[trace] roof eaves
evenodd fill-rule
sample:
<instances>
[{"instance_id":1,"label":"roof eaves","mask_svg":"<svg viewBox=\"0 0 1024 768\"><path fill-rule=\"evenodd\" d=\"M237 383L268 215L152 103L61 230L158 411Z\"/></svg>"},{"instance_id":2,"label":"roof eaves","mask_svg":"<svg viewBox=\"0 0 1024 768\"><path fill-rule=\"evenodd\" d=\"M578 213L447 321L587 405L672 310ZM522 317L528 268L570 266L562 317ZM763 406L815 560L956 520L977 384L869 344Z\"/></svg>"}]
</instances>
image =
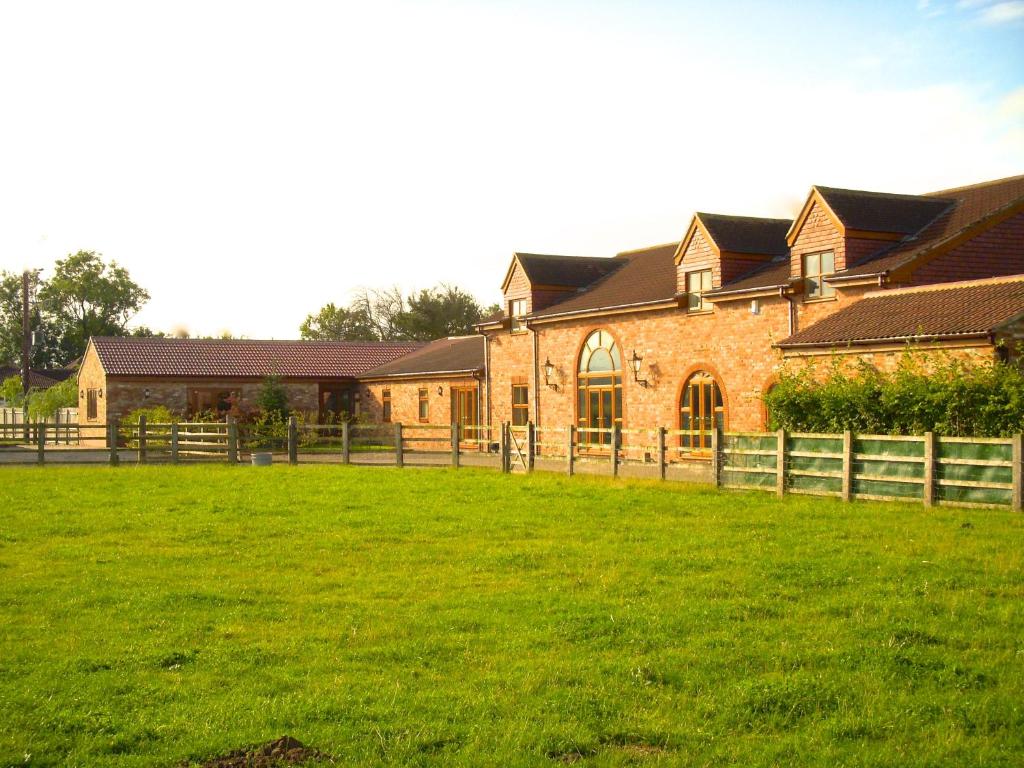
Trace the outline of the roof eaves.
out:
<instances>
[{"instance_id":1,"label":"roof eaves","mask_svg":"<svg viewBox=\"0 0 1024 768\"><path fill-rule=\"evenodd\" d=\"M992 330L984 331L968 331L957 333L947 333L916 335L905 335L859 339L829 340L806 342L789 342L785 340L772 345L777 348L816 348L828 347L837 348L847 346L857 346L886 343L928 341L974 338L984 338L991 334Z\"/></svg>"}]
</instances>

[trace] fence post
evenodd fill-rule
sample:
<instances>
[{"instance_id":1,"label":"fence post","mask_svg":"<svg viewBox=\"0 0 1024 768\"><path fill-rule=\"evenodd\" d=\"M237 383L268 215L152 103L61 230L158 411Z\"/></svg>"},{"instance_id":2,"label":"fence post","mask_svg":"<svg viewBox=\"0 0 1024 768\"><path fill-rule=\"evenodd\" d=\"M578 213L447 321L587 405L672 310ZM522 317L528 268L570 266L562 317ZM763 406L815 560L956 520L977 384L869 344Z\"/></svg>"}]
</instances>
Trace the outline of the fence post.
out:
<instances>
[{"instance_id":1,"label":"fence post","mask_svg":"<svg viewBox=\"0 0 1024 768\"><path fill-rule=\"evenodd\" d=\"M237 423L233 417L227 416L227 459L230 464L236 464L238 461L238 434Z\"/></svg>"},{"instance_id":2,"label":"fence post","mask_svg":"<svg viewBox=\"0 0 1024 768\"><path fill-rule=\"evenodd\" d=\"M119 453L118 449L119 433L119 423L116 417L108 418L108 442L110 454L109 457L109 462L111 466L115 466L119 465Z\"/></svg>"},{"instance_id":3,"label":"fence post","mask_svg":"<svg viewBox=\"0 0 1024 768\"><path fill-rule=\"evenodd\" d=\"M42 465L45 461L46 422L37 422L37 462Z\"/></svg>"},{"instance_id":4,"label":"fence post","mask_svg":"<svg viewBox=\"0 0 1024 768\"><path fill-rule=\"evenodd\" d=\"M510 455L509 432L509 426L508 422L501 422L501 429L500 450L501 462L501 470L504 474L510 472Z\"/></svg>"},{"instance_id":5,"label":"fence post","mask_svg":"<svg viewBox=\"0 0 1024 768\"><path fill-rule=\"evenodd\" d=\"M935 457L935 438L933 432L926 432L924 436L924 473L923 502L925 506L932 506L934 503L935 479L934 475Z\"/></svg>"},{"instance_id":6,"label":"fence post","mask_svg":"<svg viewBox=\"0 0 1024 768\"><path fill-rule=\"evenodd\" d=\"M841 499L846 502L850 501L852 497L852 443L853 445L852 432L846 429L843 434L843 448L841 490Z\"/></svg>"},{"instance_id":7,"label":"fence post","mask_svg":"<svg viewBox=\"0 0 1024 768\"><path fill-rule=\"evenodd\" d=\"M617 477L619 468L619 457L618 453L620 434L620 429L617 425L613 424L611 428L610 441L610 451L611 471L612 477Z\"/></svg>"},{"instance_id":8,"label":"fence post","mask_svg":"<svg viewBox=\"0 0 1024 768\"><path fill-rule=\"evenodd\" d=\"M147 419L144 413L139 417L138 430L138 462L143 465L147 460Z\"/></svg>"},{"instance_id":9,"label":"fence post","mask_svg":"<svg viewBox=\"0 0 1024 768\"><path fill-rule=\"evenodd\" d=\"M298 451L297 418L293 414L289 419L288 423L287 442L288 460L290 464L294 465L298 463Z\"/></svg>"},{"instance_id":10,"label":"fence post","mask_svg":"<svg viewBox=\"0 0 1024 768\"><path fill-rule=\"evenodd\" d=\"M177 423L172 423L170 429L171 451L171 462L176 465L179 461L179 427Z\"/></svg>"},{"instance_id":11,"label":"fence post","mask_svg":"<svg viewBox=\"0 0 1024 768\"><path fill-rule=\"evenodd\" d=\"M350 464L350 423L346 420L342 422L342 464Z\"/></svg>"},{"instance_id":12,"label":"fence post","mask_svg":"<svg viewBox=\"0 0 1024 768\"><path fill-rule=\"evenodd\" d=\"M567 476L574 476L575 442L575 433L576 429L574 425L569 425L567 429L568 438L567 449Z\"/></svg>"},{"instance_id":13,"label":"fence post","mask_svg":"<svg viewBox=\"0 0 1024 768\"><path fill-rule=\"evenodd\" d=\"M526 433L527 448L526 461L526 471L531 473L534 469L535 453L536 427L532 421L528 421Z\"/></svg>"},{"instance_id":14,"label":"fence post","mask_svg":"<svg viewBox=\"0 0 1024 768\"><path fill-rule=\"evenodd\" d=\"M711 436L712 467L713 483L716 488L719 488L721 483L720 460L721 440L720 427L715 423Z\"/></svg>"},{"instance_id":15,"label":"fence post","mask_svg":"<svg viewBox=\"0 0 1024 768\"><path fill-rule=\"evenodd\" d=\"M24 405L22 409L23 438L24 443L29 443L30 429L27 405Z\"/></svg>"},{"instance_id":16,"label":"fence post","mask_svg":"<svg viewBox=\"0 0 1024 768\"><path fill-rule=\"evenodd\" d=\"M1012 443L1012 508L1016 511L1020 511L1024 502L1024 485L1022 485L1022 461L1024 461L1024 438L1019 432L1013 436Z\"/></svg>"},{"instance_id":17,"label":"fence post","mask_svg":"<svg viewBox=\"0 0 1024 768\"><path fill-rule=\"evenodd\" d=\"M784 429L779 429L776 434L777 438L776 461L776 495L781 499L785 493L785 474L786 444L786 434Z\"/></svg>"},{"instance_id":18,"label":"fence post","mask_svg":"<svg viewBox=\"0 0 1024 768\"><path fill-rule=\"evenodd\" d=\"M459 468L460 464L459 435L459 425L457 422L453 422L451 426L451 463L454 468Z\"/></svg>"},{"instance_id":19,"label":"fence post","mask_svg":"<svg viewBox=\"0 0 1024 768\"><path fill-rule=\"evenodd\" d=\"M657 427L657 458L659 466L659 478L665 481L667 473L667 461L666 438L667 431L665 427Z\"/></svg>"},{"instance_id":20,"label":"fence post","mask_svg":"<svg viewBox=\"0 0 1024 768\"><path fill-rule=\"evenodd\" d=\"M55 445L59 446L60 442L60 408L56 408L54 415L54 439Z\"/></svg>"},{"instance_id":21,"label":"fence post","mask_svg":"<svg viewBox=\"0 0 1024 768\"><path fill-rule=\"evenodd\" d=\"M404 466L404 452L402 423L397 421L394 426L395 461L395 465L400 468Z\"/></svg>"}]
</instances>

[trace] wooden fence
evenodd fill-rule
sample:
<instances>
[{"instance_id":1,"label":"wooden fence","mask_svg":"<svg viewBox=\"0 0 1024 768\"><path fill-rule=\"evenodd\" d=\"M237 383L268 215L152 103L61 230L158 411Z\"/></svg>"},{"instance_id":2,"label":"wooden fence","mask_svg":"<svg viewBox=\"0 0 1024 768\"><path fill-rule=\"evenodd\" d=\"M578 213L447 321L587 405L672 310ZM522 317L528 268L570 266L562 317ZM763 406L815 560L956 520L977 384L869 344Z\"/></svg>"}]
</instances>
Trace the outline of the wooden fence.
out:
<instances>
[{"instance_id":1,"label":"wooden fence","mask_svg":"<svg viewBox=\"0 0 1024 768\"><path fill-rule=\"evenodd\" d=\"M721 434L717 478L722 487L772 490L779 495L790 493L834 496L842 499L899 500L919 501L926 505L953 504L964 506L1008 506L1021 510L1022 468L1021 437L1003 438L938 437L930 433L921 436L797 433L727 433Z\"/></svg>"},{"instance_id":2,"label":"wooden fence","mask_svg":"<svg viewBox=\"0 0 1024 768\"><path fill-rule=\"evenodd\" d=\"M303 425L293 417L289 422L268 427L222 423L148 424L144 416L137 425L32 422L18 425L12 437L21 453L0 456L0 463L80 461L89 450L94 460L174 463L205 460L240 462L244 455L268 451L295 465L301 460L403 466L407 463L494 466L505 472L531 472L538 468L574 475L580 468L617 477L625 467L635 476L708 481L720 487L830 496L842 499L905 500L933 504L1022 508L1022 436L1007 438L972 438L845 434L712 432L710 450L702 453L682 446L684 431L661 428L591 428L502 425L349 424ZM679 475L679 467L697 468L697 475Z\"/></svg>"}]
</instances>

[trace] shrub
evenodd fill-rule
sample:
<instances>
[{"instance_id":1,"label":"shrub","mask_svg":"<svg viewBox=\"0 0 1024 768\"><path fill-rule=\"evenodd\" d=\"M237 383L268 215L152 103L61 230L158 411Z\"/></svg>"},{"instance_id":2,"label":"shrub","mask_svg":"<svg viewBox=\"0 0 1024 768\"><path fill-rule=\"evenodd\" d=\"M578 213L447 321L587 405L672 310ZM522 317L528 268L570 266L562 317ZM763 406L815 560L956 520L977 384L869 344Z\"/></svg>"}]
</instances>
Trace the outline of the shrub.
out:
<instances>
[{"instance_id":1,"label":"shrub","mask_svg":"<svg viewBox=\"0 0 1024 768\"><path fill-rule=\"evenodd\" d=\"M256 404L260 411L268 415L273 414L284 420L288 417L288 405L287 394L279 376L273 375L264 378L260 391L256 399Z\"/></svg>"},{"instance_id":2,"label":"shrub","mask_svg":"<svg viewBox=\"0 0 1024 768\"><path fill-rule=\"evenodd\" d=\"M813 365L798 372L784 372L780 381L764 397L771 429L783 428L792 431L837 433L846 430L864 433L889 434L919 434L930 431L940 435L1005 437L1024 431L1024 372L1014 363L994 362L981 365L968 363L945 354L926 354L908 347L893 373L883 374L863 362L852 374L835 357L825 376L819 376Z\"/></svg>"},{"instance_id":3,"label":"shrub","mask_svg":"<svg viewBox=\"0 0 1024 768\"><path fill-rule=\"evenodd\" d=\"M175 423L180 420L174 413L164 406L155 406L133 410L121 420L124 425L138 425L140 422L140 416L145 415L148 424L164 424Z\"/></svg>"},{"instance_id":4,"label":"shrub","mask_svg":"<svg viewBox=\"0 0 1024 768\"><path fill-rule=\"evenodd\" d=\"M2 384L0 384L0 400L4 401L11 407L16 407L21 406L23 401L22 380L21 375L13 375L3 380Z\"/></svg>"},{"instance_id":5,"label":"shrub","mask_svg":"<svg viewBox=\"0 0 1024 768\"><path fill-rule=\"evenodd\" d=\"M78 393L77 382L74 378L70 378L46 389L31 390L28 397L28 410L31 417L37 419L51 419L59 409L74 407L78 405Z\"/></svg>"}]
</instances>

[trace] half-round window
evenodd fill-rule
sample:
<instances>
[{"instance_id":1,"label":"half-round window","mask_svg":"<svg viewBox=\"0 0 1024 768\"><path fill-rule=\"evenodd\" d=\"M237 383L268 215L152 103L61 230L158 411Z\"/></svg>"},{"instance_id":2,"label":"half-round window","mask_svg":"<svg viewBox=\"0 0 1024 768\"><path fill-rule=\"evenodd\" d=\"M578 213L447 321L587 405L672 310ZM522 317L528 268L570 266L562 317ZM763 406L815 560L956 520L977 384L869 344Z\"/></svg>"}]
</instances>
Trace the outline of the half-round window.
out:
<instances>
[{"instance_id":1,"label":"half-round window","mask_svg":"<svg viewBox=\"0 0 1024 768\"><path fill-rule=\"evenodd\" d=\"M608 331L598 330L588 336L581 352L578 368L578 412L577 423L580 443L592 447L608 447L611 442L611 431L613 426L622 426L622 374L621 356L618 346Z\"/></svg>"},{"instance_id":2,"label":"half-round window","mask_svg":"<svg viewBox=\"0 0 1024 768\"><path fill-rule=\"evenodd\" d=\"M711 436L716 426L720 429L724 429L725 412L724 401L720 387L711 374L699 370L688 379L682 390L680 398L680 416L681 444L682 448L703 452L711 449Z\"/></svg>"}]
</instances>

